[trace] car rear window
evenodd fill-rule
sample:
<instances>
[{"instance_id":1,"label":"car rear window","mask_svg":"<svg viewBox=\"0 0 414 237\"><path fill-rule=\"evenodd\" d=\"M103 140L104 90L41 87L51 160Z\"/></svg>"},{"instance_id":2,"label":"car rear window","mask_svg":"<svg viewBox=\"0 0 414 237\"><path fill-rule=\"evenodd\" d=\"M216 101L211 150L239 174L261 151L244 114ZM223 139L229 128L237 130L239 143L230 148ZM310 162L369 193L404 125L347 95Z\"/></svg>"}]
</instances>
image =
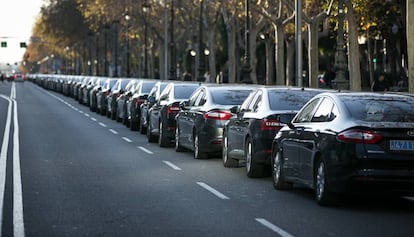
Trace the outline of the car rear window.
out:
<instances>
[{"instance_id":1,"label":"car rear window","mask_svg":"<svg viewBox=\"0 0 414 237\"><path fill-rule=\"evenodd\" d=\"M143 83L142 86L142 92L145 93L149 93L154 86L155 85L155 81L154 83Z\"/></svg>"},{"instance_id":2,"label":"car rear window","mask_svg":"<svg viewBox=\"0 0 414 237\"><path fill-rule=\"evenodd\" d=\"M248 96L252 91L253 90L232 90L228 89L230 90L215 90L211 92L212 97L213 101L215 104L228 105L239 105L243 103L243 102Z\"/></svg>"},{"instance_id":3,"label":"car rear window","mask_svg":"<svg viewBox=\"0 0 414 237\"><path fill-rule=\"evenodd\" d=\"M312 98L320 92L316 91L310 91L290 90L271 90L268 92L270 108L272 110L298 110L306 103Z\"/></svg>"},{"instance_id":4,"label":"car rear window","mask_svg":"<svg viewBox=\"0 0 414 237\"><path fill-rule=\"evenodd\" d=\"M189 98L189 97L194 91L194 90L198 88L198 85L176 85L174 89L174 97L177 99L185 99Z\"/></svg>"},{"instance_id":5,"label":"car rear window","mask_svg":"<svg viewBox=\"0 0 414 237\"><path fill-rule=\"evenodd\" d=\"M354 119L359 120L373 122L414 122L414 97L405 99L400 97L400 99L393 97L374 97L362 98L348 97L343 100L351 115Z\"/></svg>"}]
</instances>

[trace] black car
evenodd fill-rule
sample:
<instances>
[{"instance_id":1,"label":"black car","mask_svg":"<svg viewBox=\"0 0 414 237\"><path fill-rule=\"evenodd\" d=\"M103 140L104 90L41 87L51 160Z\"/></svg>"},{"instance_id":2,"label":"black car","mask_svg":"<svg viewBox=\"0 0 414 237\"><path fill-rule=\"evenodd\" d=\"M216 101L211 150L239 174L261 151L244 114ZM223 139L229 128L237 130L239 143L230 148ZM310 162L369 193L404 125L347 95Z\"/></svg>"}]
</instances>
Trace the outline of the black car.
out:
<instances>
[{"instance_id":1,"label":"black car","mask_svg":"<svg viewBox=\"0 0 414 237\"><path fill-rule=\"evenodd\" d=\"M162 91L168 84L168 82L164 81L159 81L155 83L155 84L152 88L147 97L144 101L140 106L140 113L141 113L140 117L139 130L141 134L146 134L147 130L148 112L150 108L154 105L159 98L160 95Z\"/></svg>"},{"instance_id":2,"label":"black car","mask_svg":"<svg viewBox=\"0 0 414 237\"><path fill-rule=\"evenodd\" d=\"M246 161L246 172L248 177L260 177L264 176L266 169L269 170L272 141L277 132L284 124L280 122L280 118L291 119L307 101L323 90L284 87L264 86L257 89L245 100L241 106L234 111L236 115L229 119L224 128L224 138L222 155L224 167L239 167L239 160Z\"/></svg>"},{"instance_id":3,"label":"black car","mask_svg":"<svg viewBox=\"0 0 414 237\"><path fill-rule=\"evenodd\" d=\"M189 99L180 103L180 110L176 118L175 147L176 151L181 151L185 148L193 151L195 159L205 158L210 154L222 154L223 128L227 120L233 115L230 111L232 107L240 105L249 95L254 90L256 86L250 85L235 85L227 84L223 85L213 84L207 84L200 87L193 93Z\"/></svg>"},{"instance_id":4,"label":"black car","mask_svg":"<svg viewBox=\"0 0 414 237\"><path fill-rule=\"evenodd\" d=\"M116 100L117 105L116 108L117 108L116 113L116 118L118 122L121 122L126 125L128 124L127 103L130 98L134 92L136 87L142 80L140 79L132 79L134 80L130 80L126 86L124 91L120 94Z\"/></svg>"},{"instance_id":5,"label":"black car","mask_svg":"<svg viewBox=\"0 0 414 237\"><path fill-rule=\"evenodd\" d=\"M101 89L96 93L97 103L97 108L96 112L100 113L102 115L106 115L107 113L107 95L108 97L110 93L112 88L117 81L117 79L109 78L105 80L105 82Z\"/></svg>"},{"instance_id":6,"label":"black car","mask_svg":"<svg viewBox=\"0 0 414 237\"><path fill-rule=\"evenodd\" d=\"M293 183L299 183L315 190L316 201L321 205L335 204L341 194L352 192L362 192L377 193L382 196L387 194L410 195L414 194L414 97L407 95L367 93L323 93L310 100L290 122L278 132L274 139L272 151L272 170L273 184L276 189L284 189L291 188Z\"/></svg>"},{"instance_id":7,"label":"black car","mask_svg":"<svg viewBox=\"0 0 414 237\"><path fill-rule=\"evenodd\" d=\"M97 94L102 88L104 84L107 79L105 78L98 78L96 82L95 81L95 86L93 87L89 93L89 98L90 96L89 102L89 106L91 111L93 112L97 111L97 103L98 105L97 98Z\"/></svg>"},{"instance_id":8,"label":"black car","mask_svg":"<svg viewBox=\"0 0 414 237\"><path fill-rule=\"evenodd\" d=\"M112 118L110 119L115 120L117 115L116 116L117 108L117 99L125 90L126 86L129 82L132 79L126 78L120 78L111 89L111 90L107 97L107 117Z\"/></svg>"},{"instance_id":9,"label":"black car","mask_svg":"<svg viewBox=\"0 0 414 237\"><path fill-rule=\"evenodd\" d=\"M184 100L189 98L190 95L199 87L200 83L190 82L170 82L164 89L155 103L148 111L148 118L147 137L149 142L156 142L158 137L158 142L161 147L169 146L175 137L176 122L175 117L180 110L179 103Z\"/></svg>"},{"instance_id":10,"label":"black car","mask_svg":"<svg viewBox=\"0 0 414 237\"><path fill-rule=\"evenodd\" d=\"M127 120L126 122L130 129L134 131L138 130L140 126L141 116L141 105L144 103L148 96L151 90L157 82L156 80L143 79L138 83L131 95L126 102L126 116Z\"/></svg>"}]
</instances>

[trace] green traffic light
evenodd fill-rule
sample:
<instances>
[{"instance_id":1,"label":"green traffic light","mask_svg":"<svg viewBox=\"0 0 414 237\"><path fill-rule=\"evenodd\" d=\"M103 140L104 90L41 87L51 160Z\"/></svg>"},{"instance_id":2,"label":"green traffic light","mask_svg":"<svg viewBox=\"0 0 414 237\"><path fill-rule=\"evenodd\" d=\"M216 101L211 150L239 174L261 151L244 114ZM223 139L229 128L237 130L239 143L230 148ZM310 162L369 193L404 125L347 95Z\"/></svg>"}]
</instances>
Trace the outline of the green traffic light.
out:
<instances>
[{"instance_id":1,"label":"green traffic light","mask_svg":"<svg viewBox=\"0 0 414 237\"><path fill-rule=\"evenodd\" d=\"M377 58L373 58L372 61L374 63L378 62L377 61Z\"/></svg>"},{"instance_id":2,"label":"green traffic light","mask_svg":"<svg viewBox=\"0 0 414 237\"><path fill-rule=\"evenodd\" d=\"M2 41L1 43L1 47L4 48L8 47L7 46L7 42L6 41Z\"/></svg>"}]
</instances>

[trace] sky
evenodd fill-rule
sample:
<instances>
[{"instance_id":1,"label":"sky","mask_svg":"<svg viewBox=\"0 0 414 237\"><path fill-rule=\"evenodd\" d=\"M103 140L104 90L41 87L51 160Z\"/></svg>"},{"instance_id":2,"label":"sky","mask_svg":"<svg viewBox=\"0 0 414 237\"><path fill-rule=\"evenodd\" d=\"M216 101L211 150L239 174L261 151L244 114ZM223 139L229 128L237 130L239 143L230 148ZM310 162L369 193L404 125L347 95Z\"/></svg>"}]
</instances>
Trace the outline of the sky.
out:
<instances>
[{"instance_id":1,"label":"sky","mask_svg":"<svg viewBox=\"0 0 414 237\"><path fill-rule=\"evenodd\" d=\"M20 48L20 42L29 42L33 26L41 8L43 0L0 0L0 42L7 41L7 48L0 48L0 62L13 64L21 61L26 48Z\"/></svg>"}]
</instances>

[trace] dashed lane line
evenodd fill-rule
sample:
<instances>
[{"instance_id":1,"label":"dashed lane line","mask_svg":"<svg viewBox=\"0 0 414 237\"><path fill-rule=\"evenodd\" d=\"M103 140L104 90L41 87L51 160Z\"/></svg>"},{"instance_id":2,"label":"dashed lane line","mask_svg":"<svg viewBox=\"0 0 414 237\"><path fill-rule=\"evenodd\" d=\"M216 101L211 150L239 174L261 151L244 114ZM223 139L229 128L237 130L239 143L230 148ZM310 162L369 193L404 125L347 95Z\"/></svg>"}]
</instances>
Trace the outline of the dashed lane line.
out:
<instances>
[{"instance_id":1,"label":"dashed lane line","mask_svg":"<svg viewBox=\"0 0 414 237\"><path fill-rule=\"evenodd\" d=\"M115 130L111 129L109 129L110 132L116 135L119 133Z\"/></svg>"},{"instance_id":2,"label":"dashed lane line","mask_svg":"<svg viewBox=\"0 0 414 237\"><path fill-rule=\"evenodd\" d=\"M273 224L265 219L261 218L256 218L255 220L258 222L271 230L276 233L283 237L295 237L277 226Z\"/></svg>"},{"instance_id":3,"label":"dashed lane line","mask_svg":"<svg viewBox=\"0 0 414 237\"><path fill-rule=\"evenodd\" d=\"M147 153L148 154L155 154L153 152L141 146L138 146L137 148Z\"/></svg>"},{"instance_id":4,"label":"dashed lane line","mask_svg":"<svg viewBox=\"0 0 414 237\"><path fill-rule=\"evenodd\" d=\"M126 137L122 137L123 140L129 143L130 143L134 142L130 139Z\"/></svg>"},{"instance_id":5,"label":"dashed lane line","mask_svg":"<svg viewBox=\"0 0 414 237\"><path fill-rule=\"evenodd\" d=\"M220 192L208 185L202 182L197 182L198 185L210 192L216 196L221 199L226 200L230 199L230 198Z\"/></svg>"},{"instance_id":6,"label":"dashed lane line","mask_svg":"<svg viewBox=\"0 0 414 237\"><path fill-rule=\"evenodd\" d=\"M168 161L165 161L164 159L163 163L164 163L168 166L177 171L181 171L182 169L174 164Z\"/></svg>"}]
</instances>

